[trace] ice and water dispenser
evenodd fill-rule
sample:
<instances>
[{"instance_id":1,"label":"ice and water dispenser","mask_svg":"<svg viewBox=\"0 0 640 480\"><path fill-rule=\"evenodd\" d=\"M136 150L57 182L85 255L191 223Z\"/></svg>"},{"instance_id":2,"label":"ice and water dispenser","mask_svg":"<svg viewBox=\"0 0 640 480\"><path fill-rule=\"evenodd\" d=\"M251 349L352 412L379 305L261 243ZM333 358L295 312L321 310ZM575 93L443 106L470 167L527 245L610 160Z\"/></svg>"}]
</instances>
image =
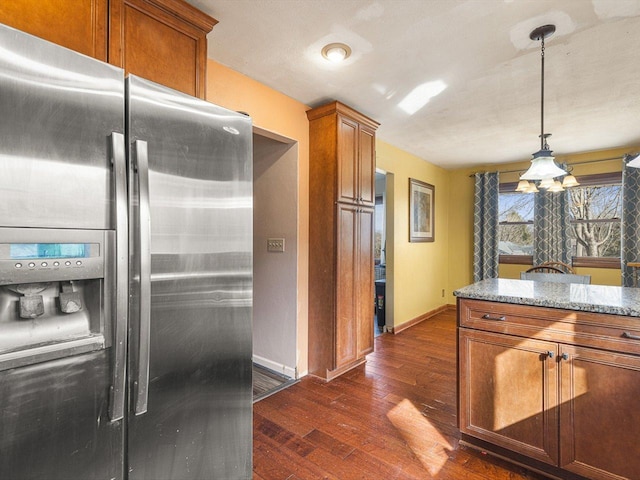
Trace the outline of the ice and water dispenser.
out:
<instances>
[{"instance_id":1,"label":"ice and water dispenser","mask_svg":"<svg viewBox=\"0 0 640 480\"><path fill-rule=\"evenodd\" d=\"M111 292L110 287L113 269L105 259L112 258L114 231L22 228L0 228L0 370L20 366L107 347Z\"/></svg>"}]
</instances>

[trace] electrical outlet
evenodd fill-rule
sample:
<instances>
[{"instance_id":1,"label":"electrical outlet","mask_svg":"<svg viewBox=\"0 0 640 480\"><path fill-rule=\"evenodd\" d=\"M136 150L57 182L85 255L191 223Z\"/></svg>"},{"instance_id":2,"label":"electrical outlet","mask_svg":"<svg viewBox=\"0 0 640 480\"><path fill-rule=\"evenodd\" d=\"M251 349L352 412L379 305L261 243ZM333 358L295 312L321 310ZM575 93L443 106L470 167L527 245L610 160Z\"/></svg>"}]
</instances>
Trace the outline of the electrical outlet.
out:
<instances>
[{"instance_id":1,"label":"electrical outlet","mask_svg":"<svg viewBox=\"0 0 640 480\"><path fill-rule=\"evenodd\" d=\"M284 252L285 250L285 239L283 238L268 238L267 241L267 251L272 252Z\"/></svg>"}]
</instances>

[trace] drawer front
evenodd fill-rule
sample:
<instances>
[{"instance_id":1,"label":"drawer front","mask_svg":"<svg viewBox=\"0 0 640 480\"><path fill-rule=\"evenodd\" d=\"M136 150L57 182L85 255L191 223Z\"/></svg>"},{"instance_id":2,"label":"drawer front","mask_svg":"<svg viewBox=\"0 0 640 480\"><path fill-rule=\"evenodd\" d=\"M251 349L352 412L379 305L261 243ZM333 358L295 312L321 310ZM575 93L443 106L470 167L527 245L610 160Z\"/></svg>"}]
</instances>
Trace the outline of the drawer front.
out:
<instances>
[{"instance_id":1,"label":"drawer front","mask_svg":"<svg viewBox=\"0 0 640 480\"><path fill-rule=\"evenodd\" d=\"M531 306L459 298L458 303L458 322L459 326L473 329L514 335L523 337L596 348L640 355L640 318Z\"/></svg>"}]
</instances>

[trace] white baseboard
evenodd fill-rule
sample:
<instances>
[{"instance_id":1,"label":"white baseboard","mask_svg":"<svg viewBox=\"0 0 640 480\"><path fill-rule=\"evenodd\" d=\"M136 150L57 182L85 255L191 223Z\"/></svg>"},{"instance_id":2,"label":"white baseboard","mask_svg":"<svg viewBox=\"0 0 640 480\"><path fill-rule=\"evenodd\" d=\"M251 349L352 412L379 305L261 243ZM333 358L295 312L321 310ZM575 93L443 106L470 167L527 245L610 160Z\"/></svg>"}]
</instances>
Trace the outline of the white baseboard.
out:
<instances>
[{"instance_id":1,"label":"white baseboard","mask_svg":"<svg viewBox=\"0 0 640 480\"><path fill-rule=\"evenodd\" d=\"M270 360L253 354L253 362L256 364L278 373L282 374L293 379L297 379L296 373L296 369Z\"/></svg>"}]
</instances>

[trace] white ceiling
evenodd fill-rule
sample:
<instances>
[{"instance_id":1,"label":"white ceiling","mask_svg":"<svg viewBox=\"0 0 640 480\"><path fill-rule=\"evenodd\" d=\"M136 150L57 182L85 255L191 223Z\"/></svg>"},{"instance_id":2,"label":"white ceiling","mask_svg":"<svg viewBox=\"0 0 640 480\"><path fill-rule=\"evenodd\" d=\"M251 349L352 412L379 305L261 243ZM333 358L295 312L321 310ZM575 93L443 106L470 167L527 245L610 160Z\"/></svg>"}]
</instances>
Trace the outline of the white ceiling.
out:
<instances>
[{"instance_id":1,"label":"white ceiling","mask_svg":"<svg viewBox=\"0 0 640 480\"><path fill-rule=\"evenodd\" d=\"M548 141L555 155L640 145L640 0L187 0L219 21L209 36L208 56L313 108L335 98L380 122L379 138L443 168L459 168L482 164L523 161L540 148L540 42L528 39L531 31L542 24L556 24L556 33L545 41L545 132L554 134ZM412 115L398 105L415 89L432 81L447 87ZM330 64L320 56L322 46L334 42L348 43L354 53L343 65Z\"/></svg>"}]
</instances>

